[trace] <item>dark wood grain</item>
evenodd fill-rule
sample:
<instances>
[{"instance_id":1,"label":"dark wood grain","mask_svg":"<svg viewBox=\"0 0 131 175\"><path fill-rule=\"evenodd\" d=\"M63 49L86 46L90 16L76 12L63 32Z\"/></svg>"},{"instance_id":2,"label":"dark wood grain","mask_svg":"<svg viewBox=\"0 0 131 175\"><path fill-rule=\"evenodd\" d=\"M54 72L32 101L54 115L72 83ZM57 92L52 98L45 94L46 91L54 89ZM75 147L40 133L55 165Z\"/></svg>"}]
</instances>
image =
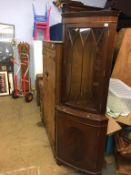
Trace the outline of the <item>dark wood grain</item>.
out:
<instances>
[{"instance_id":1,"label":"dark wood grain","mask_svg":"<svg viewBox=\"0 0 131 175\"><path fill-rule=\"evenodd\" d=\"M99 11L90 12L71 13L67 13L63 14L64 38L64 44L62 62L62 79L61 97L63 106L59 105L56 108L56 157L57 161L75 168L87 174L101 174L104 156L104 150L107 124L107 120L105 116L107 96L108 94L109 79L111 73L112 57L114 41L116 31L117 17L117 12Z\"/></svg>"},{"instance_id":2,"label":"dark wood grain","mask_svg":"<svg viewBox=\"0 0 131 175\"><path fill-rule=\"evenodd\" d=\"M46 127L50 142L53 148L56 161L60 164L65 164L81 171L89 175L97 175L101 174L104 156L104 152L106 133L108 120L105 116L106 104L108 92L109 79L111 73L112 57L115 34L116 30L117 16L116 12L101 11L97 12L88 12L63 14L64 44L52 42L44 42L43 45L44 65L43 69L44 83L44 118Z\"/></svg>"},{"instance_id":3,"label":"dark wood grain","mask_svg":"<svg viewBox=\"0 0 131 175\"><path fill-rule=\"evenodd\" d=\"M116 29L117 15L113 12L101 11L103 12L89 12L77 13L65 14L63 15L64 31L64 46L63 63L63 67L62 98L62 102L73 107L79 108L86 111L95 113L100 114L104 114L106 109L106 103L108 90L108 86L111 68L112 57L114 40Z\"/></svg>"},{"instance_id":4,"label":"dark wood grain","mask_svg":"<svg viewBox=\"0 0 131 175\"><path fill-rule=\"evenodd\" d=\"M71 108L64 106L57 106L56 111L56 150L57 154L56 155L56 159L79 170L88 174L100 174L103 164L105 138L107 126L107 119L105 116L99 115L91 114L77 110L72 110ZM97 121L96 118L100 118Z\"/></svg>"},{"instance_id":5,"label":"dark wood grain","mask_svg":"<svg viewBox=\"0 0 131 175\"><path fill-rule=\"evenodd\" d=\"M49 139L54 152L55 142L55 105L59 103L59 99L60 99L59 95L60 89L59 91L60 85L60 79L61 73L60 75L61 69L61 59L62 53L61 55L62 49L62 43L48 42L43 42L43 67L44 89L44 98L43 102L44 114L44 120L43 118L46 127Z\"/></svg>"}]
</instances>

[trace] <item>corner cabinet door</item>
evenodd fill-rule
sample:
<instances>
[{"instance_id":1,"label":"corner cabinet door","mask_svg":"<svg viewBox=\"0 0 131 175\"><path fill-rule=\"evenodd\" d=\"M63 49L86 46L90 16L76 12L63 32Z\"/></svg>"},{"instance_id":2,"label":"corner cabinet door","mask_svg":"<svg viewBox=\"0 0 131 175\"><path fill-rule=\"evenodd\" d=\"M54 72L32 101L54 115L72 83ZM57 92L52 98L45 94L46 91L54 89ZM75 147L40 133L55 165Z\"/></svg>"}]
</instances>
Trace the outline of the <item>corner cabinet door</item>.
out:
<instances>
[{"instance_id":1,"label":"corner cabinet door","mask_svg":"<svg viewBox=\"0 0 131 175\"><path fill-rule=\"evenodd\" d=\"M107 121L106 117L93 114L93 115L89 116L91 114L86 113L85 117L83 117L82 118L82 114L76 114L75 115L73 111L70 112L66 107L64 107L64 111L60 109L60 106L59 108L56 112L56 157L57 161L71 166L76 168L81 171L91 175L96 175L101 174L102 164L103 166L105 140L106 136ZM99 118L101 120L96 120L96 118L98 119ZM101 118L106 118L103 120Z\"/></svg>"},{"instance_id":2,"label":"corner cabinet door","mask_svg":"<svg viewBox=\"0 0 131 175\"><path fill-rule=\"evenodd\" d=\"M97 25L93 24L88 26L84 25L85 26L66 24L65 27L65 38L64 49L63 71L62 94L62 100L64 104L77 108L87 111L97 113L104 113L105 111L106 102L108 87L109 72L111 68L111 58L109 42L113 44L112 40L109 39L113 36L110 35L111 26L107 23Z\"/></svg>"}]
</instances>

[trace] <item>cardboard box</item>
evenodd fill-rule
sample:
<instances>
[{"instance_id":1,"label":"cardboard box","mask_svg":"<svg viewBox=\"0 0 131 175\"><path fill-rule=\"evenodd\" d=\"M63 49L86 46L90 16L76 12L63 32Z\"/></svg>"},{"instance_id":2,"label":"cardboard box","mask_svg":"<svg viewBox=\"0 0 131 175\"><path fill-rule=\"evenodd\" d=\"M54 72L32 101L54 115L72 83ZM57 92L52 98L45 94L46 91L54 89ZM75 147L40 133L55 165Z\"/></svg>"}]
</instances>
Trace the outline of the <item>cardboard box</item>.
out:
<instances>
[{"instance_id":1,"label":"cardboard box","mask_svg":"<svg viewBox=\"0 0 131 175\"><path fill-rule=\"evenodd\" d=\"M116 119L114 119L110 116L107 116L109 120L108 121L107 134L108 135L110 135L120 130L121 130L121 126L117 123L118 122L114 120Z\"/></svg>"},{"instance_id":2,"label":"cardboard box","mask_svg":"<svg viewBox=\"0 0 131 175\"><path fill-rule=\"evenodd\" d=\"M107 135L110 135L120 130L121 129L123 128L119 125L121 124L128 125L126 126L131 126L131 113L127 116L119 116L119 117L115 119L109 116L107 116L109 120L108 122Z\"/></svg>"},{"instance_id":3,"label":"cardboard box","mask_svg":"<svg viewBox=\"0 0 131 175\"><path fill-rule=\"evenodd\" d=\"M131 114L130 112L128 116L121 116L115 119L116 122L124 124L128 126L131 126Z\"/></svg>"}]
</instances>

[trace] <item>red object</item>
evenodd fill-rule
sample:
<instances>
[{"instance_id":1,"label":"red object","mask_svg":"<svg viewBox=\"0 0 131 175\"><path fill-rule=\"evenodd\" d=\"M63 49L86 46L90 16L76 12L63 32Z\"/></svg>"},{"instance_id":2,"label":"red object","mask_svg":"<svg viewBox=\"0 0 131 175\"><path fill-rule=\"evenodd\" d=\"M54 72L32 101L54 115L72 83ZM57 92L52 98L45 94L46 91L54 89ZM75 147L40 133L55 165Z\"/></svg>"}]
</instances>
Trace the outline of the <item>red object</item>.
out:
<instances>
[{"instance_id":1,"label":"red object","mask_svg":"<svg viewBox=\"0 0 131 175\"><path fill-rule=\"evenodd\" d=\"M16 72L14 76L14 88L15 92L14 92L16 97L19 96L18 83L18 74L22 66L23 64L23 66L27 66L27 67L22 78L22 88L23 94L25 97L27 90L27 81L29 84L29 80L27 78L27 74L29 70L28 65L28 61L26 60L22 62L19 64L15 61L17 60L12 60L12 63L17 65L18 67Z\"/></svg>"},{"instance_id":2,"label":"red object","mask_svg":"<svg viewBox=\"0 0 131 175\"><path fill-rule=\"evenodd\" d=\"M14 80L15 92L15 96L18 96L18 76L16 75L14 75Z\"/></svg>"},{"instance_id":3,"label":"red object","mask_svg":"<svg viewBox=\"0 0 131 175\"><path fill-rule=\"evenodd\" d=\"M35 11L34 5L33 6L34 21L34 25L33 36L35 41L37 39L37 35L38 29L42 29L44 32L44 39L46 40L50 40L50 33L49 22L50 16L51 6L47 11L47 15L45 16L41 16L36 14Z\"/></svg>"}]
</instances>

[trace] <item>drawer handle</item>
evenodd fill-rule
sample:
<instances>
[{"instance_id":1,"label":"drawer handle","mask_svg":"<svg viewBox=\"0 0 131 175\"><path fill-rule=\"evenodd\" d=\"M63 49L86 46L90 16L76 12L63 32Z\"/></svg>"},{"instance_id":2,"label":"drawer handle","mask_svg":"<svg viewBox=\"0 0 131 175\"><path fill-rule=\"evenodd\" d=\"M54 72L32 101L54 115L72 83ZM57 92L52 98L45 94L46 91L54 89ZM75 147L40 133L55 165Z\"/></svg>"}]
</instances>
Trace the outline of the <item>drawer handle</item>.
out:
<instances>
[{"instance_id":1,"label":"drawer handle","mask_svg":"<svg viewBox=\"0 0 131 175\"><path fill-rule=\"evenodd\" d=\"M46 70L45 75L45 77L48 78L49 74Z\"/></svg>"}]
</instances>

